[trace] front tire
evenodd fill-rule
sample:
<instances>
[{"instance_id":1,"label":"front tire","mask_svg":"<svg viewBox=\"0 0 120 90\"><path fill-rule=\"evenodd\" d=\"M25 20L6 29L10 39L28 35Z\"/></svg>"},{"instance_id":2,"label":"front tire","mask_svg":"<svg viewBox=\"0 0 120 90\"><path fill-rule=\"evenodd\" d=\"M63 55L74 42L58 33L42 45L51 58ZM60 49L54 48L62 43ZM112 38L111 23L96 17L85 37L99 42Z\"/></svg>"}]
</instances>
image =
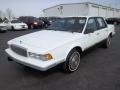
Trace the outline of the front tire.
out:
<instances>
[{"instance_id":1,"label":"front tire","mask_svg":"<svg viewBox=\"0 0 120 90\"><path fill-rule=\"evenodd\" d=\"M63 63L63 68L65 72L70 73L76 71L78 69L80 62L80 53L75 49L73 49L68 55L65 63Z\"/></svg>"}]
</instances>

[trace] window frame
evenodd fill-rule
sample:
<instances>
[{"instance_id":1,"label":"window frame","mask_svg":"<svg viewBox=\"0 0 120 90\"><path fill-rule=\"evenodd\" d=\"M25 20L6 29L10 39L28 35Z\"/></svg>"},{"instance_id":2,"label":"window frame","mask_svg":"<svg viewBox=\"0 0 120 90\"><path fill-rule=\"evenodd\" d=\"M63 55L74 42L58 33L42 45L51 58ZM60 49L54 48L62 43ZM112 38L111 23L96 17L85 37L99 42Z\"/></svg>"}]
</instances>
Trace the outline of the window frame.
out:
<instances>
[{"instance_id":1,"label":"window frame","mask_svg":"<svg viewBox=\"0 0 120 90\"><path fill-rule=\"evenodd\" d=\"M97 25L98 30L103 29L108 27L106 22L105 21L102 17L95 17L95 18ZM103 20L103 22L105 25L105 27L101 27L100 28L99 23L97 19L99 19L99 18Z\"/></svg>"},{"instance_id":2,"label":"window frame","mask_svg":"<svg viewBox=\"0 0 120 90\"><path fill-rule=\"evenodd\" d=\"M86 29L89 21L90 19L94 19L96 26L96 30L92 31L94 32L98 30L98 25L97 25L95 17L92 17L88 18L86 25L84 32L84 34L88 34L90 33L86 33L86 30L88 29ZM92 33L92 32L91 31L91 33Z\"/></svg>"}]
</instances>

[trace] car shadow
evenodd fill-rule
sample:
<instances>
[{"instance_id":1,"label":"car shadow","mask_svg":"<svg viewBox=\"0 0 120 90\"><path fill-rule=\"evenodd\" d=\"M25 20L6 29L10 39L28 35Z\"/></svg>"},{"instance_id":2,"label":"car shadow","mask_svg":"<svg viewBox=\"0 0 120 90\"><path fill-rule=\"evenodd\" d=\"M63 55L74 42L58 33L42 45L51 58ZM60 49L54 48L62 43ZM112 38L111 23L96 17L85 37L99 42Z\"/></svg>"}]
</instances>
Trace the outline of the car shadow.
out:
<instances>
[{"instance_id":1,"label":"car shadow","mask_svg":"<svg viewBox=\"0 0 120 90\"><path fill-rule=\"evenodd\" d=\"M59 73L64 74L69 74L65 72L64 72L62 68L62 64L61 64L50 69L46 71L42 71L35 69L25 66L24 66L20 64L20 66L23 68L19 70L22 71L25 75L27 75L25 74L30 75L34 77L45 77L55 74ZM80 67L82 67L83 66L84 67L83 65L86 63L88 62L85 60L84 61L85 56L89 55L89 53L93 53L97 51L98 51L99 48L102 48L100 44L98 44L93 47L87 50L82 54L82 58L81 62L82 66L81 65ZM18 69L18 68L17 67L17 69Z\"/></svg>"},{"instance_id":2,"label":"car shadow","mask_svg":"<svg viewBox=\"0 0 120 90\"><path fill-rule=\"evenodd\" d=\"M55 74L64 72L61 70L61 65L57 65L59 66L56 66L46 71L42 71L32 68L25 66L20 66L23 68L20 69L19 67L20 71L21 71L26 75L30 75L34 77L41 77L41 78L49 76ZM18 69L18 68L17 67L17 69Z\"/></svg>"}]
</instances>

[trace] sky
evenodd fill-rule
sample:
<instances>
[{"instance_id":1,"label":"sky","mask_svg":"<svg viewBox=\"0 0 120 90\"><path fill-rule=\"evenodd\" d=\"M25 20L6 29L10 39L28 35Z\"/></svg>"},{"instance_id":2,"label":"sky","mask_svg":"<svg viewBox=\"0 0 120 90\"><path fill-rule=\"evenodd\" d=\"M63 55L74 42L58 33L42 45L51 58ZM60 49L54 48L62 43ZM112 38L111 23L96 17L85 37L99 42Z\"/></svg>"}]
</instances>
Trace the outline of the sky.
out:
<instances>
[{"instance_id":1,"label":"sky","mask_svg":"<svg viewBox=\"0 0 120 90\"><path fill-rule=\"evenodd\" d=\"M7 8L10 8L12 11L15 17L16 15L16 17L23 16L37 16L35 17L43 16L43 14L42 10L47 8L58 4L71 3L76 3L85 2L89 2L96 3L104 5L111 6L116 8L120 8L120 0L0 0L0 10L4 12L5 12Z\"/></svg>"}]
</instances>

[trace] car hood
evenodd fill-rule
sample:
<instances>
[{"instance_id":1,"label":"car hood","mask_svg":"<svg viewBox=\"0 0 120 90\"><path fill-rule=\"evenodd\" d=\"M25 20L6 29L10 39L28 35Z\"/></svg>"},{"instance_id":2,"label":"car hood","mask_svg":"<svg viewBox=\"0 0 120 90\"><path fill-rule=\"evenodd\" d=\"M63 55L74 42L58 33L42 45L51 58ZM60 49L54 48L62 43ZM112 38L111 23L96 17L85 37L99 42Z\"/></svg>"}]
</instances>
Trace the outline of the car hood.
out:
<instances>
[{"instance_id":1,"label":"car hood","mask_svg":"<svg viewBox=\"0 0 120 90\"><path fill-rule=\"evenodd\" d=\"M43 52L47 52L47 51L55 48L65 44L76 39L80 37L81 33L74 33L61 31L45 30L41 30L43 31L39 31L34 33L29 34L16 38L10 41L14 41L13 45L16 41L16 43L21 44L21 45L26 47L27 48L35 49L35 48L40 51Z\"/></svg>"}]
</instances>

